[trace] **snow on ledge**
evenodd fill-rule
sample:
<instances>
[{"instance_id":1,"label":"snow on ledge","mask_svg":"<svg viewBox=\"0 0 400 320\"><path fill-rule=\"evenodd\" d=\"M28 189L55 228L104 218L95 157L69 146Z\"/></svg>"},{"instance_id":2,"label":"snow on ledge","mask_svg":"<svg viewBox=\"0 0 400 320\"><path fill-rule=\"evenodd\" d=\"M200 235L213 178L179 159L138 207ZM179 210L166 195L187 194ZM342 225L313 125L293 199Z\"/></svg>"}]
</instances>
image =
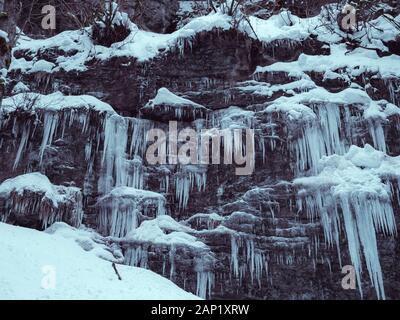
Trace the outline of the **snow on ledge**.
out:
<instances>
[{"instance_id":1,"label":"snow on ledge","mask_svg":"<svg viewBox=\"0 0 400 320\"><path fill-rule=\"evenodd\" d=\"M206 109L205 107L190 100L178 96L173 93L166 88L160 88L157 93L156 97L148 102L144 108L154 108L155 106L166 105L172 107L180 107L189 106L195 108Z\"/></svg>"},{"instance_id":2,"label":"snow on ledge","mask_svg":"<svg viewBox=\"0 0 400 320\"><path fill-rule=\"evenodd\" d=\"M188 232L195 233L195 231L178 223L172 218L168 216L160 216L155 219L142 222L139 228L131 231L123 240L124 242L143 243L150 243L153 245L182 246L189 247L198 250L209 250L208 246L202 242L197 240L195 236L189 234ZM173 231L168 233L164 230Z\"/></svg>"},{"instance_id":3,"label":"snow on ledge","mask_svg":"<svg viewBox=\"0 0 400 320\"><path fill-rule=\"evenodd\" d=\"M165 201L165 197L162 194L151 191L133 188L131 187L116 187L110 192L104 196L99 199L99 202L112 198L131 198L139 200L140 199L144 200L145 199L153 199L158 200Z\"/></svg>"},{"instance_id":4,"label":"snow on ledge","mask_svg":"<svg viewBox=\"0 0 400 320\"><path fill-rule=\"evenodd\" d=\"M362 148L355 146L351 146L348 152L344 156L335 155L323 157L319 163L319 174L315 176L299 178L294 180L294 184L299 187L309 190L314 190L332 188L333 195L339 195L343 193L353 194L360 193L371 194L386 199L390 199L390 191L383 180L400 178L400 156L396 157L391 157L367 144Z\"/></svg>"},{"instance_id":5,"label":"snow on ledge","mask_svg":"<svg viewBox=\"0 0 400 320\"><path fill-rule=\"evenodd\" d=\"M11 112L18 108L25 108L23 109L31 108L32 111L41 110L56 111L60 111L64 109L85 109L87 110L92 109L99 112L105 112L113 114L115 113L114 109L109 104L105 103L90 95L68 96L64 95L60 92L56 92L48 95L44 95L35 93L20 93L10 97L5 98L0 108L0 112L4 112L6 113Z\"/></svg>"},{"instance_id":6,"label":"snow on ledge","mask_svg":"<svg viewBox=\"0 0 400 320\"><path fill-rule=\"evenodd\" d=\"M48 178L48 177L38 172L34 172L36 173L31 173L22 175L12 178L6 180L0 184L0 196L6 196L13 192L23 195L24 191L30 191L34 193L43 193L45 197L52 201L57 208L59 202L64 202L68 194L68 190L72 192L78 192L81 190L79 188L71 187L57 186L52 184Z\"/></svg>"}]
</instances>

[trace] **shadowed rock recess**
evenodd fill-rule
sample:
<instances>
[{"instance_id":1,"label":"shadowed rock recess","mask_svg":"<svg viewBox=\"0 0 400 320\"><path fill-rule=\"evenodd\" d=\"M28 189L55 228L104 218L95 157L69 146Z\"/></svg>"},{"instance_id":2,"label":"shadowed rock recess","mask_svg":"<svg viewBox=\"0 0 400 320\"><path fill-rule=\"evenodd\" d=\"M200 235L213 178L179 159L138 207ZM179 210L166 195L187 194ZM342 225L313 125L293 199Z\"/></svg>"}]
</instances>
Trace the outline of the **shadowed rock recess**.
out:
<instances>
[{"instance_id":1,"label":"shadowed rock recess","mask_svg":"<svg viewBox=\"0 0 400 320\"><path fill-rule=\"evenodd\" d=\"M400 223L400 100L399 13L383 1L394 22L377 15L368 30L355 31L350 38L336 25L326 27L326 1L312 7L278 4L273 1L250 1L232 17L224 13L223 8L202 11L189 1L180 1L176 14L164 13L170 22L143 29L143 19L149 19L150 11L134 22L132 11L116 13L113 24L125 26L128 36L110 47L96 45L91 28L66 31L44 39L34 39L23 33L17 40L10 63L0 65L4 94L0 111L0 219L4 222L42 230L55 222L63 221L75 227L85 226L98 232L112 252L122 252L119 263L149 269L171 280L185 290L208 299L400 299L400 245L398 235ZM170 164L150 165L146 159L149 129L156 128L168 131L170 121L178 121L178 129L193 128L200 136L203 129L254 129L255 169L252 175L239 176L235 174L236 165ZM342 288L342 266L353 265L357 284L353 291ZM0 32L0 53L6 55L8 39L6 30ZM233 135L225 139L222 149L232 148ZM332 14L338 14L337 7L328 4Z\"/></svg>"}]
</instances>

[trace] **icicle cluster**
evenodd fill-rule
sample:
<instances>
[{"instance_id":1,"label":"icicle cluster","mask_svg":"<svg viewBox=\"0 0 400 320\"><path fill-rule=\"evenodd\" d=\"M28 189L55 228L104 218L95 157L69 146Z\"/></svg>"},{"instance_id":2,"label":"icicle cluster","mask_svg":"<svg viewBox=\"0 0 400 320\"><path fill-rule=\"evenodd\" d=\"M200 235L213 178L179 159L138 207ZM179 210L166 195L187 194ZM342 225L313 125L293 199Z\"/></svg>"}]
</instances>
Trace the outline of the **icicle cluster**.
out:
<instances>
[{"instance_id":1,"label":"icicle cluster","mask_svg":"<svg viewBox=\"0 0 400 320\"><path fill-rule=\"evenodd\" d=\"M259 287L261 287L261 280L264 274L267 276L268 270L268 263L265 256L263 252L255 249L254 240L246 238L236 235L231 235L231 273L234 277L239 279L241 284L243 279L249 272L251 281L252 284L256 280Z\"/></svg>"},{"instance_id":2,"label":"icicle cluster","mask_svg":"<svg viewBox=\"0 0 400 320\"><path fill-rule=\"evenodd\" d=\"M45 229L54 223L62 221L76 227L80 227L83 217L82 192L77 188L52 185L46 176L36 173L31 173L7 180L0 185L0 200L4 205L0 213L0 220L3 222L11 222L21 220L29 220L33 222L38 221L41 228Z\"/></svg>"},{"instance_id":3,"label":"icicle cluster","mask_svg":"<svg viewBox=\"0 0 400 320\"><path fill-rule=\"evenodd\" d=\"M371 282L376 291L378 299L385 298L385 293L383 283L382 273L377 246L376 233L381 232L388 236L392 236L396 234L396 225L393 211L391 203L391 194L389 190L387 194L379 196L375 194L354 191L350 193L343 193L335 194L328 190L324 192L316 191L311 195L298 198L298 204L299 210L303 210L307 212L310 218L320 217L324 232L325 240L328 246L336 245L338 249L338 255L340 261L340 245L339 241L341 232L341 224L343 221L351 260L354 269L355 268L359 289L362 296L361 278L362 272L362 262L361 257L363 254Z\"/></svg>"},{"instance_id":4,"label":"icicle cluster","mask_svg":"<svg viewBox=\"0 0 400 320\"><path fill-rule=\"evenodd\" d=\"M178 201L178 205L179 209L185 209L188 204L190 193L195 187L199 193L205 190L207 179L207 175L206 171L197 169L202 167L196 167L190 166L192 167L184 167L181 172L178 172L175 176L175 186L176 200ZM193 170L190 169L193 168Z\"/></svg>"}]
</instances>

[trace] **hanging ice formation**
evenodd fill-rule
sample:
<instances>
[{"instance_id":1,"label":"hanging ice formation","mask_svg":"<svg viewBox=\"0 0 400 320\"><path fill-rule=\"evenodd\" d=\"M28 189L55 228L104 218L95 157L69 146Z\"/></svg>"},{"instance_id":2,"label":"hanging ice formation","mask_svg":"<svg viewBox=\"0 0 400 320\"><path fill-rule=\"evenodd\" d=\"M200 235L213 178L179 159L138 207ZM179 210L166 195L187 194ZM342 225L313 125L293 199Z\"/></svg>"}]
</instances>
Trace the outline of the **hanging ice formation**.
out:
<instances>
[{"instance_id":1,"label":"hanging ice formation","mask_svg":"<svg viewBox=\"0 0 400 320\"><path fill-rule=\"evenodd\" d=\"M12 131L20 138L13 169L17 169L25 151L29 147L30 139L38 130L38 125L43 122L43 132L41 144L39 150L39 162L42 163L47 148L52 145L53 142L57 137L64 138L66 128L71 128L74 124L78 124L82 129L82 133L87 133L90 125L90 120L92 116L91 111L69 108L57 111L41 109L36 112L36 117L27 118L24 122L20 123L16 120L14 120ZM96 112L97 117L101 120L102 118L101 112Z\"/></svg>"},{"instance_id":2,"label":"hanging ice formation","mask_svg":"<svg viewBox=\"0 0 400 320\"><path fill-rule=\"evenodd\" d=\"M345 230L352 265L355 269L359 289L362 296L362 256L365 262L372 285L375 289L378 298L385 298L382 273L378 251L376 233L380 232L387 236L393 236L397 234L396 224L392 205L392 201L398 201L398 195L393 194L394 187L393 183L398 183L399 171L400 164L397 158L388 157L382 152L377 151L368 145L363 148L352 146L347 154L342 157L335 155L325 159L322 164L324 168L318 176L296 179L295 183L300 189L297 201L299 211L307 212L308 217L312 220L319 217L323 228L325 240L328 246L336 245L340 259L340 245L339 241L341 231ZM388 181L389 177L393 182Z\"/></svg>"},{"instance_id":3,"label":"hanging ice formation","mask_svg":"<svg viewBox=\"0 0 400 320\"><path fill-rule=\"evenodd\" d=\"M105 134L102 161L102 171L99 183L99 191L104 194L108 193L115 187L121 187L125 186L139 189L144 188L142 160L146 145L146 132L151 126L150 122L142 119L131 118L127 118L116 115L112 115L106 118L104 130Z\"/></svg>"},{"instance_id":4,"label":"hanging ice formation","mask_svg":"<svg viewBox=\"0 0 400 320\"><path fill-rule=\"evenodd\" d=\"M197 272L197 282L196 295L204 299L211 296L212 289L214 286L215 277L213 273L209 271L199 271L201 272Z\"/></svg>"},{"instance_id":5,"label":"hanging ice formation","mask_svg":"<svg viewBox=\"0 0 400 320\"><path fill-rule=\"evenodd\" d=\"M291 142L291 147L296 159L297 168L296 169L297 173L301 173L309 170L313 173L317 173L318 162L323 156L335 154L344 154L349 144L344 137L340 134L342 127L340 107L335 104L329 104L325 105L318 105L314 108L317 115L317 120L307 121L303 124L301 135L295 141ZM348 112L344 112L345 117L344 122L344 126L350 126L349 116ZM346 132L347 128L343 128Z\"/></svg>"},{"instance_id":6,"label":"hanging ice formation","mask_svg":"<svg viewBox=\"0 0 400 320\"><path fill-rule=\"evenodd\" d=\"M99 199L97 206L100 211L98 218L98 224L100 232L106 235L120 238L125 236L131 231L137 228L144 219L149 218L154 218L158 216L166 214L166 201L163 195L153 192L127 187L117 187L110 192L110 193Z\"/></svg>"},{"instance_id":7,"label":"hanging ice formation","mask_svg":"<svg viewBox=\"0 0 400 320\"><path fill-rule=\"evenodd\" d=\"M46 176L39 173L30 173L6 180L0 186L0 199L5 203L4 210L0 211L0 217L2 222L8 222L9 220L30 219L39 221L43 230L55 222L64 221L75 227L80 227L83 218L82 195L80 189L72 187L56 186L51 183Z\"/></svg>"},{"instance_id":8,"label":"hanging ice formation","mask_svg":"<svg viewBox=\"0 0 400 320\"><path fill-rule=\"evenodd\" d=\"M185 209L188 204L190 192L196 187L197 191L201 192L205 190L207 179L207 168L202 166L185 166L181 168L181 171L177 172L175 176L175 186L176 200L178 201L178 205L179 209Z\"/></svg>"},{"instance_id":9,"label":"hanging ice formation","mask_svg":"<svg viewBox=\"0 0 400 320\"><path fill-rule=\"evenodd\" d=\"M243 238L243 236L231 234L231 274L236 278L242 283L243 278L248 274L250 274L250 280L252 284L256 280L259 287L261 288L262 285L261 280L264 273L267 277L268 268L268 264L264 253L259 250L255 249L254 241L253 239Z\"/></svg>"}]
</instances>

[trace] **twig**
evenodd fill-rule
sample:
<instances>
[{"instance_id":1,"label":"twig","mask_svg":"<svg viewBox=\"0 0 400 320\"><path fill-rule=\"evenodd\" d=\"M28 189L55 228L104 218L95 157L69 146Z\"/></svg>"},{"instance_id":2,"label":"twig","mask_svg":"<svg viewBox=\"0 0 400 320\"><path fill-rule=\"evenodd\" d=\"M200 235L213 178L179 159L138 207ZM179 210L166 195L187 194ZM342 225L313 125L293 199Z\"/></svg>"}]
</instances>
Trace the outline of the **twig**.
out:
<instances>
[{"instance_id":1,"label":"twig","mask_svg":"<svg viewBox=\"0 0 400 320\"><path fill-rule=\"evenodd\" d=\"M119 280L121 281L122 279L116 267L116 264L114 263L112 263L112 266L114 270L117 275Z\"/></svg>"}]
</instances>

